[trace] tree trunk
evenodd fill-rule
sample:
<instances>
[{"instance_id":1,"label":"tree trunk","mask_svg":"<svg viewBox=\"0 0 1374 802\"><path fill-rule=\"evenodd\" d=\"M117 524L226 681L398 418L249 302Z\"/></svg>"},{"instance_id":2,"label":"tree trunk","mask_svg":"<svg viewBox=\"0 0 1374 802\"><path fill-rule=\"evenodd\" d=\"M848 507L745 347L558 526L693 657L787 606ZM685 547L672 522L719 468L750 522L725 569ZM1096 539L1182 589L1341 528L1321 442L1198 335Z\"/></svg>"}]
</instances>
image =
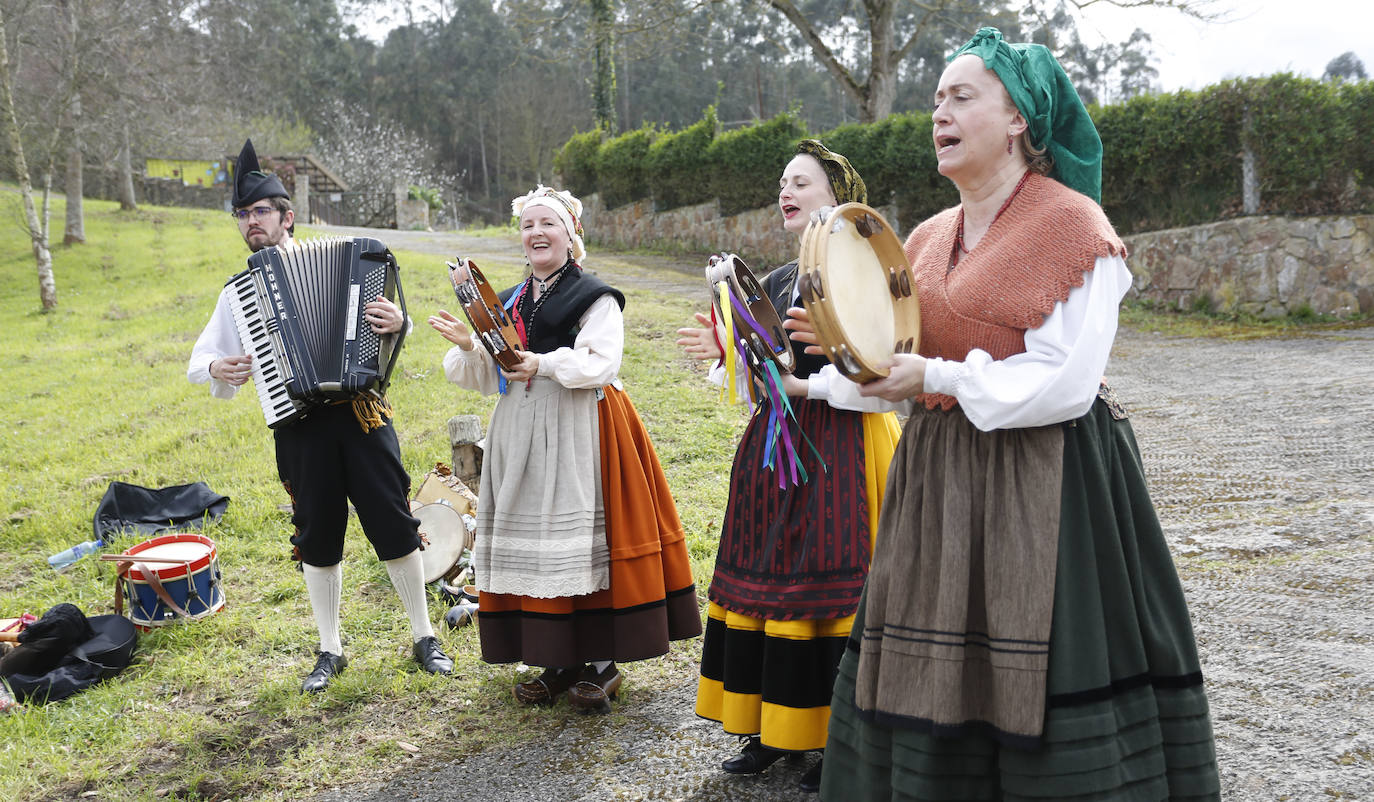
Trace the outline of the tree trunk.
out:
<instances>
[{"instance_id":1,"label":"tree trunk","mask_svg":"<svg viewBox=\"0 0 1374 802\"><path fill-rule=\"evenodd\" d=\"M74 99L66 163L65 191L66 197L66 213L63 245L84 243L84 161L80 131L80 98Z\"/></svg>"},{"instance_id":2,"label":"tree trunk","mask_svg":"<svg viewBox=\"0 0 1374 802\"><path fill-rule=\"evenodd\" d=\"M25 157L14 105L6 39L6 30L3 8L0 8L0 123L14 159L23 201L26 222L36 263L39 282L40 300L44 311L49 311L56 307L57 301L51 254L47 244L46 231L42 226L33 200L31 180Z\"/></svg>"},{"instance_id":3,"label":"tree trunk","mask_svg":"<svg viewBox=\"0 0 1374 802\"><path fill-rule=\"evenodd\" d=\"M593 99L595 120L600 127L613 134L617 131L615 73L613 49L614 41L614 16L610 0L590 0L593 32L594 58L594 72Z\"/></svg>"},{"instance_id":4,"label":"tree trunk","mask_svg":"<svg viewBox=\"0 0 1374 802\"><path fill-rule=\"evenodd\" d=\"M117 189L120 205L122 211L134 211L138 208L134 192L131 157L129 139L128 128L126 124L122 130L122 140L118 158L118 184Z\"/></svg>"},{"instance_id":5,"label":"tree trunk","mask_svg":"<svg viewBox=\"0 0 1374 802\"><path fill-rule=\"evenodd\" d=\"M76 87L76 77L79 72L80 51L78 47L79 24L74 3L64 2L63 6L66 14L68 56L65 60L65 81L71 92L71 101L65 116L67 144L65 189L66 199L66 211L63 244L84 243L83 174L84 169L81 136L82 115L81 96Z\"/></svg>"},{"instance_id":6,"label":"tree trunk","mask_svg":"<svg viewBox=\"0 0 1374 802\"><path fill-rule=\"evenodd\" d=\"M485 140L485 132L484 107L479 107L478 116L478 132L479 148L481 160L481 168L483 191L485 197L490 198L491 192L487 156L487 148Z\"/></svg>"},{"instance_id":7,"label":"tree trunk","mask_svg":"<svg viewBox=\"0 0 1374 802\"><path fill-rule=\"evenodd\" d=\"M870 72L860 110L860 123L872 123L889 116L895 103L897 72L894 17L894 5L890 2L870 2L866 4L870 18Z\"/></svg>"}]
</instances>

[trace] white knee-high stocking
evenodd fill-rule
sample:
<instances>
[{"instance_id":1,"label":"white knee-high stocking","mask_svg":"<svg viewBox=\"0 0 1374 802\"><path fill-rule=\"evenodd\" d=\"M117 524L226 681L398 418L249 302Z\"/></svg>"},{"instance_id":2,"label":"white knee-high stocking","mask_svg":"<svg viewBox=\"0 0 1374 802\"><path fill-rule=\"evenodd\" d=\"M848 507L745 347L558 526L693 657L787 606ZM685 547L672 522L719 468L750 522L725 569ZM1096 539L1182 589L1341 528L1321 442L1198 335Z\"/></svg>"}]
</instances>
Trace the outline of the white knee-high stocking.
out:
<instances>
[{"instance_id":1,"label":"white knee-high stocking","mask_svg":"<svg viewBox=\"0 0 1374 802\"><path fill-rule=\"evenodd\" d=\"M342 564L338 563L325 567L317 567L302 562L304 576L313 613L319 634L321 651L342 655L342 650L339 627L342 580Z\"/></svg>"},{"instance_id":2,"label":"white knee-high stocking","mask_svg":"<svg viewBox=\"0 0 1374 802\"><path fill-rule=\"evenodd\" d=\"M420 550L416 549L406 556L387 561L385 563L389 576L403 604L411 626L413 640L417 641L434 634L428 615L422 556Z\"/></svg>"}]
</instances>

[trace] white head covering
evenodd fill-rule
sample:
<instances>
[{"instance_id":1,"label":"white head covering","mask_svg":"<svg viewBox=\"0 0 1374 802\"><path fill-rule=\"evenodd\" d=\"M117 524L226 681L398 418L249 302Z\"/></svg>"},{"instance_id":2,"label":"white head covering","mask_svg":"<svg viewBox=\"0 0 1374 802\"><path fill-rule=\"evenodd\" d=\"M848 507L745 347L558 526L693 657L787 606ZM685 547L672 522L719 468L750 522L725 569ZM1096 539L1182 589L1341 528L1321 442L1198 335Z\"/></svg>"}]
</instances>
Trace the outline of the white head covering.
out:
<instances>
[{"instance_id":1,"label":"white head covering","mask_svg":"<svg viewBox=\"0 0 1374 802\"><path fill-rule=\"evenodd\" d=\"M580 220L583 207L581 201L569 192L556 190L540 184L535 190L523 196L513 199L511 205L513 217L519 218L524 210L532 206L542 206L552 209L567 230L570 240L573 260L581 264L586 256Z\"/></svg>"}]
</instances>

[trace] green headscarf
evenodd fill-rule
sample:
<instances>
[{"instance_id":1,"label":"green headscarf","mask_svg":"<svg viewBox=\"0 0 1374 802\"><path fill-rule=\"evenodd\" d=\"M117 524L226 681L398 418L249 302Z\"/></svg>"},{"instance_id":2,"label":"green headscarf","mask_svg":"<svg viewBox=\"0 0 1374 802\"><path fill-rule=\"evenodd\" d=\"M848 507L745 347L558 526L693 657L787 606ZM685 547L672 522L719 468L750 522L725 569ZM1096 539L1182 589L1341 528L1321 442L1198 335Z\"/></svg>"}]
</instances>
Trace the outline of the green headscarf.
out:
<instances>
[{"instance_id":1,"label":"green headscarf","mask_svg":"<svg viewBox=\"0 0 1374 802\"><path fill-rule=\"evenodd\" d=\"M1005 42L1000 31L992 27L984 27L949 57L948 62L967 53L977 55L1000 79L1017 108L1028 123L1032 142L1038 148L1044 146L1054 161L1050 176L1100 203L1102 144L1094 125L1065 71L1048 49L1038 44Z\"/></svg>"},{"instance_id":2,"label":"green headscarf","mask_svg":"<svg viewBox=\"0 0 1374 802\"><path fill-rule=\"evenodd\" d=\"M866 185L857 171L844 156L831 151L816 139L804 139L798 143L796 153L813 156L819 161L838 204L853 202L867 203Z\"/></svg>"}]
</instances>

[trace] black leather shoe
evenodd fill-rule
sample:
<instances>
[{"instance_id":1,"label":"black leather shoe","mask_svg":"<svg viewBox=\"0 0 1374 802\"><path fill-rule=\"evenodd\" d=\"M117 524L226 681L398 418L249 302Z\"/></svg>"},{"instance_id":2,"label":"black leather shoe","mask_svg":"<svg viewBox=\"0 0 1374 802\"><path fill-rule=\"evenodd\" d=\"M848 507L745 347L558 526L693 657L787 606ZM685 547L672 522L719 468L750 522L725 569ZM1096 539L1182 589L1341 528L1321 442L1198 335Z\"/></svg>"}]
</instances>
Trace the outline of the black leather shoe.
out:
<instances>
[{"instance_id":1,"label":"black leather shoe","mask_svg":"<svg viewBox=\"0 0 1374 802\"><path fill-rule=\"evenodd\" d=\"M758 737L750 737L743 749L739 754L724 761L721 765L722 769L728 773L737 774L756 774L762 772L787 753L764 746Z\"/></svg>"},{"instance_id":2,"label":"black leather shoe","mask_svg":"<svg viewBox=\"0 0 1374 802\"><path fill-rule=\"evenodd\" d=\"M806 793L818 793L821 782L823 759L818 759L816 763L804 773L799 784L801 790Z\"/></svg>"},{"instance_id":3,"label":"black leather shoe","mask_svg":"<svg viewBox=\"0 0 1374 802\"><path fill-rule=\"evenodd\" d=\"M342 672L347 665L347 659L342 655L321 651L319 655L313 670L304 680L301 688L303 693L315 693L323 691L328 685L334 676Z\"/></svg>"},{"instance_id":4,"label":"black leather shoe","mask_svg":"<svg viewBox=\"0 0 1374 802\"><path fill-rule=\"evenodd\" d=\"M415 642L413 646L413 657L427 673L448 675L452 673L454 665L453 661L442 651L436 637L432 636L427 636Z\"/></svg>"}]
</instances>

